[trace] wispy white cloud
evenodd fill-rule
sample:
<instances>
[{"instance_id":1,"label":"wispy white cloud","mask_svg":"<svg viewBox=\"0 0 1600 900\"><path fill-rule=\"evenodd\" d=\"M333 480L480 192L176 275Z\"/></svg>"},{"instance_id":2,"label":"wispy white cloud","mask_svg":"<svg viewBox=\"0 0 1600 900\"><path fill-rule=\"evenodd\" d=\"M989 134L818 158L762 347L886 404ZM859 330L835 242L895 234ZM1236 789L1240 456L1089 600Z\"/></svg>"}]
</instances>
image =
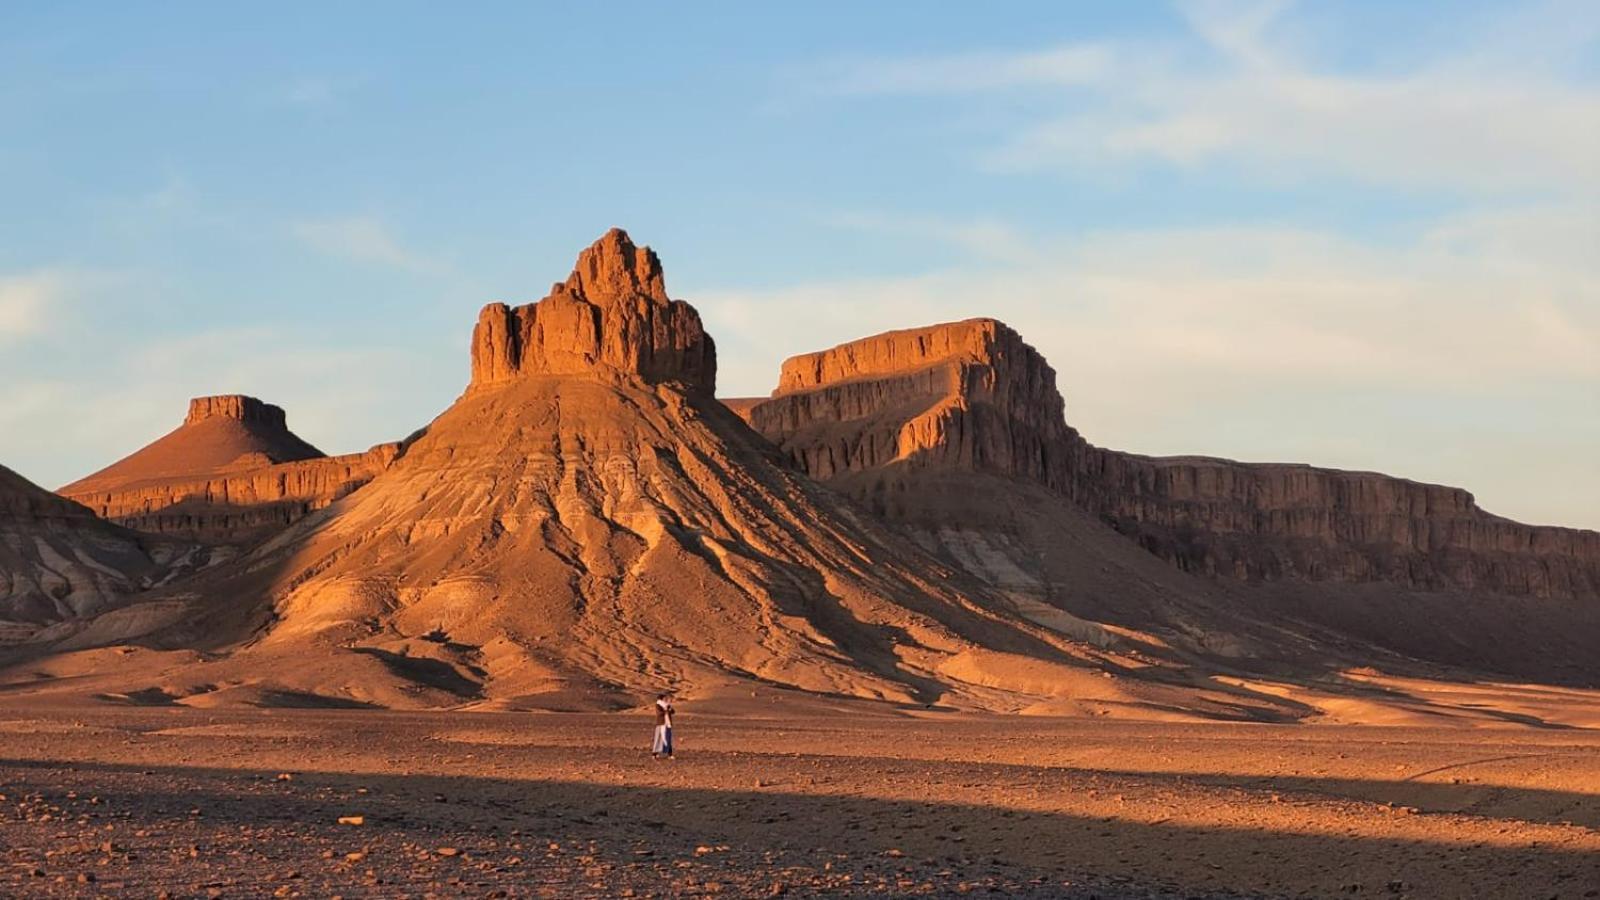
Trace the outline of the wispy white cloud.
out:
<instances>
[{"instance_id":1,"label":"wispy white cloud","mask_svg":"<svg viewBox=\"0 0 1600 900\"><path fill-rule=\"evenodd\" d=\"M1370 184L1480 192L1527 190L1600 193L1600 84L1562 76L1562 60L1592 47L1600 21L1593 5L1537 7L1510 13L1404 70L1364 74L1321 66L1296 42L1288 3L1197 3L1184 6L1192 33L1189 42L1098 42L1019 51L908 59L893 58L824 67L823 83L841 94L936 94L958 98L975 93L1025 89L1058 92L1059 101L1033 111L996 136L980 162L1002 171L1087 170L1152 162L1184 168L1215 164L1239 167L1257 178L1289 180L1333 176ZM1565 24L1563 40L1550 41L1554 24Z\"/></svg>"},{"instance_id":2,"label":"wispy white cloud","mask_svg":"<svg viewBox=\"0 0 1600 900\"><path fill-rule=\"evenodd\" d=\"M1068 356L1077 361L1097 360L1108 371L1135 357L1145 378L1222 372L1381 384L1402 381L1458 386L1551 378L1600 379L1600 261L1586 250L1600 244L1600 221L1579 209L1556 207L1448 218L1409 242L1379 243L1311 229L1226 227L1100 231L1081 236L1005 240L996 264L936 271L913 277L818 282L764 292L721 291L696 298L711 315L749 329L740 336L786 355L886 328L975 315L999 315L1074 344ZM882 228L945 236L951 244L971 248L961 225L883 216ZM772 309L805 309L803 321L771 329ZM860 228L874 220L858 216L847 220ZM1001 236L1016 230L992 224Z\"/></svg>"},{"instance_id":3,"label":"wispy white cloud","mask_svg":"<svg viewBox=\"0 0 1600 900\"><path fill-rule=\"evenodd\" d=\"M352 216L297 222L290 227L293 235L308 246L324 254L363 263L384 266L416 272L437 272L441 267L439 262L403 246L383 221L370 216Z\"/></svg>"},{"instance_id":4,"label":"wispy white cloud","mask_svg":"<svg viewBox=\"0 0 1600 900\"><path fill-rule=\"evenodd\" d=\"M1600 260L1586 250L1600 245L1600 223L1582 207L1548 207L1448 218L1409 240L1380 242L1309 229L1224 227L1109 231L1020 242L989 262L906 277L829 281L765 291L697 291L695 299L720 343L723 394L765 394L776 381L776 360L881 331L977 316L996 316L1017 328L1057 367L1071 422L1096 442L1147 452L1198 452L1378 469L1475 488L1491 509L1533 519L1599 527L1600 469L1592 450L1600 443L1600 418L1575 416L1576 406L1600 400ZM962 225L927 222L917 231L970 250ZM1547 476L1531 485L1503 463L1531 451ZM885 216L884 227L903 233L909 220Z\"/></svg>"},{"instance_id":5,"label":"wispy white cloud","mask_svg":"<svg viewBox=\"0 0 1600 900\"><path fill-rule=\"evenodd\" d=\"M64 305L69 299L70 278L65 272L46 270L10 276L0 276L0 344L25 338L42 333L58 321Z\"/></svg>"}]
</instances>

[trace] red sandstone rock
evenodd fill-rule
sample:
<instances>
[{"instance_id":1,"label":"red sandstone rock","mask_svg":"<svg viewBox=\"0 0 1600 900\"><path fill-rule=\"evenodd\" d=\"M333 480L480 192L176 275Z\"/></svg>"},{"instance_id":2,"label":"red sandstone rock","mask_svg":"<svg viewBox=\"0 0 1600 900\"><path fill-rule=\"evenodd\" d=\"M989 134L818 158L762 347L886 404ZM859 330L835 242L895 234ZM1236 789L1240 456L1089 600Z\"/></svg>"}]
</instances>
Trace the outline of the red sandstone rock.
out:
<instances>
[{"instance_id":1,"label":"red sandstone rock","mask_svg":"<svg viewBox=\"0 0 1600 900\"><path fill-rule=\"evenodd\" d=\"M265 537L354 491L391 464L401 451L399 443L381 444L364 453L328 457L289 431L283 409L240 394L192 399L183 425L154 443L103 470L62 488L60 493L89 507L98 516L141 531L214 543L247 543Z\"/></svg>"},{"instance_id":2,"label":"red sandstone rock","mask_svg":"<svg viewBox=\"0 0 1600 900\"><path fill-rule=\"evenodd\" d=\"M286 416L282 408L245 395L219 395L192 399L183 425L195 425L210 419L228 419L260 425L267 429L282 432L287 432ZM307 452L302 448L295 448L294 452Z\"/></svg>"},{"instance_id":3,"label":"red sandstone rock","mask_svg":"<svg viewBox=\"0 0 1600 900\"><path fill-rule=\"evenodd\" d=\"M472 389L527 375L553 375L642 379L646 383L675 383L709 394L715 387L715 349L692 306L667 298L660 262L649 248L636 248L623 230L613 229L581 254L572 275L538 303L515 307L497 303L484 307L473 335Z\"/></svg>"},{"instance_id":4,"label":"red sandstone rock","mask_svg":"<svg viewBox=\"0 0 1600 900\"><path fill-rule=\"evenodd\" d=\"M999 597L784 464L768 443L713 399L715 352L692 307L667 301L656 258L613 231L581 256L573 277L532 307L490 306L480 318L473 346L475 383L390 465L359 491L262 543L233 565L215 567L173 587L188 607L182 618L143 639L158 646L211 648L217 663L184 674L204 684L243 683L280 693L402 705L455 705L475 701L587 708L617 706L652 688L713 691L747 678L809 691L910 702L998 703L1007 690L1031 691L1076 678L1082 663L1067 639L1014 615Z\"/></svg>"},{"instance_id":5,"label":"red sandstone rock","mask_svg":"<svg viewBox=\"0 0 1600 900\"><path fill-rule=\"evenodd\" d=\"M1467 491L1378 475L1295 465L1262 465L1195 457L1151 458L1094 447L1066 425L1053 371L1035 350L1004 324L982 319L878 335L786 361L775 395L763 402L738 404L742 415L815 477L828 480L848 474L923 467L987 472L1039 482L1100 516L1151 552L1188 570L1249 580L1377 581L1421 589L1476 589L1546 597L1600 597L1600 532L1525 525L1482 512ZM885 511L882 485L857 477L848 483L852 494Z\"/></svg>"},{"instance_id":6,"label":"red sandstone rock","mask_svg":"<svg viewBox=\"0 0 1600 900\"><path fill-rule=\"evenodd\" d=\"M955 467L1020 476L1054 486L1069 480L1063 447L1073 436L1064 419L1062 399L1054 387L1054 371L1015 331L992 319L975 319L943 326L899 331L786 360L773 398L749 407L745 416L753 426L786 447L812 476L827 479L839 473L895 465Z\"/></svg>"},{"instance_id":7,"label":"red sandstone rock","mask_svg":"<svg viewBox=\"0 0 1600 900\"><path fill-rule=\"evenodd\" d=\"M400 443L386 443L361 453L276 464L262 463L238 467L225 474L190 479L174 478L144 483L119 490L76 492L70 496L104 518L136 530L215 543L241 543L267 536L358 489L390 465L401 452Z\"/></svg>"}]
</instances>

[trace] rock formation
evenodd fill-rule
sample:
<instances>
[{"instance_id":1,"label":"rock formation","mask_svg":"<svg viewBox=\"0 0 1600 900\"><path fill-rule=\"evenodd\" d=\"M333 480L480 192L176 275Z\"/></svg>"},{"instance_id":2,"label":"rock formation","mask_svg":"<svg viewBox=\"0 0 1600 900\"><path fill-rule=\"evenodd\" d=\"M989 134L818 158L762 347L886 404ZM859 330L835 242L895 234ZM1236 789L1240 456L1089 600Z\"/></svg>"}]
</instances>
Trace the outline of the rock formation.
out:
<instances>
[{"instance_id":1,"label":"rock formation","mask_svg":"<svg viewBox=\"0 0 1600 900\"><path fill-rule=\"evenodd\" d=\"M820 479L902 465L982 471L1025 478L1062 491L1072 482L1070 449L1077 436L1067 427L1052 368L1010 328L994 320L977 319L941 326L892 332L825 351L794 357L783 364L778 387L770 400L740 404L752 426L780 444L807 472ZM873 502L893 503L882 496Z\"/></svg>"},{"instance_id":2,"label":"rock formation","mask_svg":"<svg viewBox=\"0 0 1600 900\"><path fill-rule=\"evenodd\" d=\"M714 346L691 305L667 298L660 261L649 248L636 248L624 232L615 228L581 255L574 271L565 283L556 283L547 297L538 303L512 308L500 303L484 307L473 335L472 388L494 385L525 375L606 375L653 384L674 383L692 391L710 394L715 388L716 363Z\"/></svg>"},{"instance_id":3,"label":"rock formation","mask_svg":"<svg viewBox=\"0 0 1600 900\"><path fill-rule=\"evenodd\" d=\"M1275 698L1237 698L1218 685L1128 684L1099 671L1103 650L1021 613L1009 602L782 463L772 447L712 397L716 356L692 306L667 298L657 257L614 230L584 252L572 277L534 305L485 309L473 340L473 380L464 394L372 482L265 542L239 561L192 577L181 586L182 605L160 623L147 616L141 643L180 650L200 647L217 655L161 676L162 695L260 702L264 693L388 705L482 704L566 708L620 705L661 686L703 694L758 680L772 685L849 696L1015 709L1070 703L1111 704L1132 710L1180 696L1233 718L1290 715Z\"/></svg>"},{"instance_id":4,"label":"rock formation","mask_svg":"<svg viewBox=\"0 0 1600 900\"><path fill-rule=\"evenodd\" d=\"M60 489L60 494L82 503L103 518L140 531L213 543L249 543L267 536L362 486L390 465L400 452L399 443L381 444L364 453L329 457L289 431L283 409L248 396L226 395L192 399L185 421L179 428L117 463Z\"/></svg>"},{"instance_id":5,"label":"rock formation","mask_svg":"<svg viewBox=\"0 0 1600 900\"><path fill-rule=\"evenodd\" d=\"M1483 512L1468 491L1367 472L1353 472L1290 464L1247 464L1205 457L1152 458L1084 446L1077 489L1079 500L1151 552L1188 570L1243 579L1378 582L1425 590L1476 590L1544 598L1600 600L1600 533L1576 529L1527 525Z\"/></svg>"},{"instance_id":6,"label":"rock formation","mask_svg":"<svg viewBox=\"0 0 1600 900\"><path fill-rule=\"evenodd\" d=\"M1543 678L1593 681L1592 651L1600 635L1600 533L1525 525L1482 512L1468 492L1370 473L1192 457L1155 458L1096 448L1066 424L1053 370L1015 331L994 320L980 319L879 335L788 360L771 398L731 400L729 406L779 446L796 466L919 536L920 542L996 586L1025 594L1094 621L1156 630L1198 651L1258 657L1295 644L1313 655L1353 640L1440 662ZM1164 574L1140 565L1108 538L1112 532L1171 565ZM1526 640L1506 641L1509 627Z\"/></svg>"},{"instance_id":7,"label":"rock formation","mask_svg":"<svg viewBox=\"0 0 1600 900\"><path fill-rule=\"evenodd\" d=\"M1251 464L1201 457L1149 457L1096 448L1066 424L1053 370L1016 332L995 320L981 319L881 335L787 360L772 399L740 404L750 424L779 443L801 468L821 479L898 467L972 469L1041 483L1093 512L1152 552L1186 570L1247 580L1378 581L1421 589L1476 589L1548 597L1600 597L1600 532L1519 524L1484 512L1464 490L1368 473L1283 464ZM879 511L894 514L901 500L889 494L882 479L854 479L850 491Z\"/></svg>"},{"instance_id":8,"label":"rock formation","mask_svg":"<svg viewBox=\"0 0 1600 900\"><path fill-rule=\"evenodd\" d=\"M1050 365L1012 330L988 318L887 334L788 360L769 399L715 400L716 351L693 306L669 298L658 257L613 230L581 254L572 276L525 306L491 304L480 313L471 343L471 380L459 399L405 446L383 445L368 454L328 459L289 433L281 411L243 396L197 400L184 427L114 466L68 488L111 517L156 532L252 543L201 563L156 564L156 554L105 563L103 577L123 579L94 595L79 576L29 577L75 557L84 535L148 541L94 518L86 507L37 495L26 501L28 526L0 561L0 584L23 585L30 613L52 621L22 636L0 633L0 677L18 660L70 657L48 671L76 673L66 690L192 704L618 708L664 686L704 696L742 692L750 685L989 710L1284 720L1378 705L1372 687L1342 672L1373 665L1414 678L1493 672L1564 683L1600 683L1592 654L1600 644L1596 534L1515 524L1479 511L1469 494L1373 474L1190 458L1157 459L1098 449L1069 427ZM85 597L60 606L59 581Z\"/></svg>"},{"instance_id":9,"label":"rock formation","mask_svg":"<svg viewBox=\"0 0 1600 900\"><path fill-rule=\"evenodd\" d=\"M97 519L87 508L39 488L9 469L0 466L0 640L26 625L39 625L96 613L136 591L161 568L137 535Z\"/></svg>"}]
</instances>

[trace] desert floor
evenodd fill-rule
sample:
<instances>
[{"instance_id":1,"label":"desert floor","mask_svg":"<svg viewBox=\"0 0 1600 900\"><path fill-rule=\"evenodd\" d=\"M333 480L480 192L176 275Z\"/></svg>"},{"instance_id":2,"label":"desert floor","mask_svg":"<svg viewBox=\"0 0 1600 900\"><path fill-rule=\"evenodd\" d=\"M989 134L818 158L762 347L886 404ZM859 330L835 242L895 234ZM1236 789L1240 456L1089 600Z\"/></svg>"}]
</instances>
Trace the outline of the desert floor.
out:
<instances>
[{"instance_id":1,"label":"desert floor","mask_svg":"<svg viewBox=\"0 0 1600 900\"><path fill-rule=\"evenodd\" d=\"M678 759L654 763L646 752L649 714L429 713L348 710L0 705L0 896L335 896L957 895L962 893L1081 897L1383 896L1503 898L1600 897L1600 732L1566 729L1178 724L1006 717L912 711L760 694L680 703Z\"/></svg>"}]
</instances>

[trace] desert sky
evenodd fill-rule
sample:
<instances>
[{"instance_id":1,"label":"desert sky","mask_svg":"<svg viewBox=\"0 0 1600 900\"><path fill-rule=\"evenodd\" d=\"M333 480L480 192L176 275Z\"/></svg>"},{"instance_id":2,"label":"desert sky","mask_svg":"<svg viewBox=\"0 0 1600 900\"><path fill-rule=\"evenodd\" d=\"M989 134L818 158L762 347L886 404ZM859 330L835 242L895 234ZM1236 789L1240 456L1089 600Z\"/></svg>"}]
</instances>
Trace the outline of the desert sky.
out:
<instances>
[{"instance_id":1,"label":"desert sky","mask_svg":"<svg viewBox=\"0 0 1600 900\"><path fill-rule=\"evenodd\" d=\"M1486 510L1530 522L1600 527L1600 206L1600 14L1592 3L1241 3L967 6L900 3L682 9L635 3L592 8L486 4L448 19L422 4L245 12L196 3L110 9L71 3L0 8L0 382L0 459L37 483L57 487L145 444L168 428L173 398L242 391L284 404L304 438L334 454L401 437L451 401L466 381L463 321L487 299L535 300L578 248L613 224L634 229L673 261L671 292L696 304L719 343L723 394L766 394L779 359L895 326L991 314L1019 328L1058 368L1070 422L1098 444L1145 453L1199 453L1383 471L1472 489Z\"/></svg>"}]
</instances>

